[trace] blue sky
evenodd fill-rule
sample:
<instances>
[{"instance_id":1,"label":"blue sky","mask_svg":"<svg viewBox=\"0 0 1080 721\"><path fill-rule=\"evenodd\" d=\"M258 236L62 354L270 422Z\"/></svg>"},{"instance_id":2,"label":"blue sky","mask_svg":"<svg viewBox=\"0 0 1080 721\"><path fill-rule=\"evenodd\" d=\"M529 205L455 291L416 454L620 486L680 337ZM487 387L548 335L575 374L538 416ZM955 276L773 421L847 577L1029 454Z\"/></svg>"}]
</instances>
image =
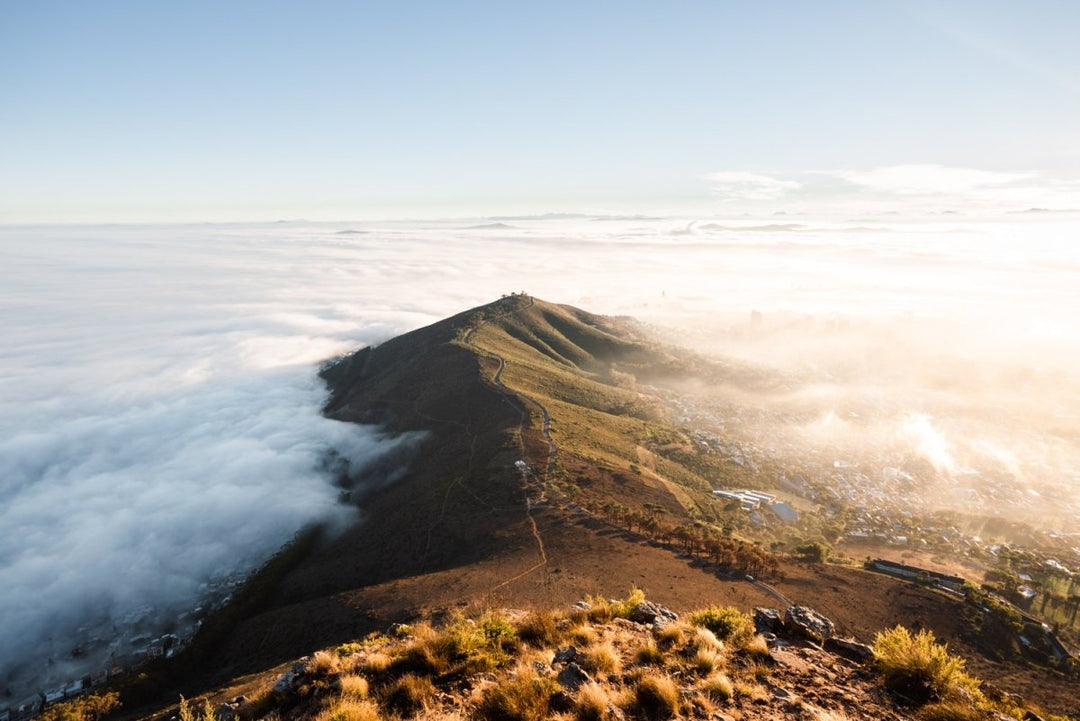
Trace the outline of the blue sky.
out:
<instances>
[{"instance_id":1,"label":"blue sky","mask_svg":"<svg viewBox=\"0 0 1080 721\"><path fill-rule=\"evenodd\" d=\"M560 210L724 212L738 208L811 207L817 199L908 200L926 195L881 179L898 166L910 178L946 175L926 187L960 193L943 204L975 202L974 207L1068 206L1079 190L1080 156L1080 4L1073 2L486 2L30 2L0 1L0 222L326 218Z\"/></svg>"}]
</instances>

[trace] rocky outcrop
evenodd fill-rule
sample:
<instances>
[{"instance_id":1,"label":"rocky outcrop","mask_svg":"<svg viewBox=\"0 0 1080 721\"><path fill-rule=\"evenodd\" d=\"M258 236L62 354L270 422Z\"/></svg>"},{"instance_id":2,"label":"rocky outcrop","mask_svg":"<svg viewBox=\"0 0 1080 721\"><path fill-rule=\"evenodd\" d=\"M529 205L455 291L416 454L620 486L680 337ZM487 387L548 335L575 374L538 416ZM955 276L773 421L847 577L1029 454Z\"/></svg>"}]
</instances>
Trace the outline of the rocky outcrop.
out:
<instances>
[{"instance_id":1,"label":"rocky outcrop","mask_svg":"<svg viewBox=\"0 0 1080 721\"><path fill-rule=\"evenodd\" d=\"M629 615L629 620L638 623L661 626L665 625L678 619L678 615L669 609L661 605L646 600L639 603L632 609Z\"/></svg>"},{"instance_id":2,"label":"rocky outcrop","mask_svg":"<svg viewBox=\"0 0 1080 721\"><path fill-rule=\"evenodd\" d=\"M871 647L854 639L837 637L830 637L825 640L824 645L825 649L835 654L859 663L868 663L874 659L874 653Z\"/></svg>"},{"instance_id":3,"label":"rocky outcrop","mask_svg":"<svg viewBox=\"0 0 1080 721\"><path fill-rule=\"evenodd\" d=\"M784 629L789 635L820 643L831 637L835 630L835 624L829 619L814 610L804 606L791 606L786 612L784 622Z\"/></svg>"},{"instance_id":4,"label":"rocky outcrop","mask_svg":"<svg viewBox=\"0 0 1080 721\"><path fill-rule=\"evenodd\" d=\"M778 635L782 633L784 629L783 618L779 610L772 608L755 607L753 611L755 629L756 633Z\"/></svg>"}]
</instances>

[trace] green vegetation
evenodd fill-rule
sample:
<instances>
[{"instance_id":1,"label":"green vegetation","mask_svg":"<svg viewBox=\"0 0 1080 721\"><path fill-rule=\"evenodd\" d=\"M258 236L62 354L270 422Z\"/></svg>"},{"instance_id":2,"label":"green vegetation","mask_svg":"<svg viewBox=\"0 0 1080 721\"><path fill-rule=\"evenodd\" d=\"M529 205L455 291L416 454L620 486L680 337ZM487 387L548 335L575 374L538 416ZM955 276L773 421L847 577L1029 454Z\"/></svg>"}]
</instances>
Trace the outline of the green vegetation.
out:
<instances>
[{"instance_id":1,"label":"green vegetation","mask_svg":"<svg viewBox=\"0 0 1080 721\"><path fill-rule=\"evenodd\" d=\"M107 715L120 708L120 695L114 691L85 695L73 700L52 705L46 708L39 718L43 721L98 721ZM182 721L190 721L189 718Z\"/></svg>"},{"instance_id":2,"label":"green vegetation","mask_svg":"<svg viewBox=\"0 0 1080 721\"><path fill-rule=\"evenodd\" d=\"M747 614L734 607L728 607L712 606L695 612L690 615L689 620L692 625L704 627L710 631L721 641L737 645L746 644L753 636L753 621Z\"/></svg>"},{"instance_id":3,"label":"green vegetation","mask_svg":"<svg viewBox=\"0 0 1080 721\"><path fill-rule=\"evenodd\" d=\"M964 660L949 654L946 645L938 643L933 633L927 630L922 630L915 634L901 626L876 634L873 648L879 670L882 674L886 688L919 705L932 701L949 701L961 696L971 699L982 699L978 681L964 673Z\"/></svg>"},{"instance_id":4,"label":"green vegetation","mask_svg":"<svg viewBox=\"0 0 1080 721\"><path fill-rule=\"evenodd\" d=\"M822 563L831 555L833 550L831 546L823 542L818 541L816 542L806 542L792 549L793 554L805 560L818 563Z\"/></svg>"}]
</instances>

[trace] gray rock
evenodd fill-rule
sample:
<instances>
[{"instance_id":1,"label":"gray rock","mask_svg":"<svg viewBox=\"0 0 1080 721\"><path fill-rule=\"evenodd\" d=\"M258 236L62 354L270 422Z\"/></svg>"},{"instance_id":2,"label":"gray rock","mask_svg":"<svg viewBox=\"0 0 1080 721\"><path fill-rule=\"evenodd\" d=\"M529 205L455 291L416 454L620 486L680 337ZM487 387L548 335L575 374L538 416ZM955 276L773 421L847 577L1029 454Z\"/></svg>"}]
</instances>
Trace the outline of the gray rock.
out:
<instances>
[{"instance_id":1,"label":"gray rock","mask_svg":"<svg viewBox=\"0 0 1080 721\"><path fill-rule=\"evenodd\" d=\"M818 642L822 642L832 636L835 626L832 621L810 608L803 606L793 606L787 609L784 623L785 629L789 634Z\"/></svg>"},{"instance_id":2,"label":"gray rock","mask_svg":"<svg viewBox=\"0 0 1080 721\"><path fill-rule=\"evenodd\" d=\"M590 675L576 663L571 662L561 670L556 679L559 684L564 688L570 691L576 691L582 685L591 681Z\"/></svg>"},{"instance_id":3,"label":"gray rock","mask_svg":"<svg viewBox=\"0 0 1080 721\"><path fill-rule=\"evenodd\" d=\"M552 660L554 664L567 663L574 661L578 657L579 653L576 647L571 645L567 647L557 649Z\"/></svg>"},{"instance_id":4,"label":"gray rock","mask_svg":"<svg viewBox=\"0 0 1080 721\"><path fill-rule=\"evenodd\" d=\"M587 612L592 610L592 604L586 601L582 600L573 604L570 608L571 611Z\"/></svg>"},{"instance_id":5,"label":"gray rock","mask_svg":"<svg viewBox=\"0 0 1080 721\"><path fill-rule=\"evenodd\" d=\"M272 689L272 693L276 699L282 702L290 701L295 694L295 688L294 684L298 676L295 671L291 670L282 674L275 682Z\"/></svg>"},{"instance_id":6,"label":"gray rock","mask_svg":"<svg viewBox=\"0 0 1080 721\"><path fill-rule=\"evenodd\" d=\"M678 615L669 609L653 602L645 600L639 603L632 609L629 615L629 619L635 623L648 624L654 624L660 626L665 625L678 619Z\"/></svg>"},{"instance_id":7,"label":"gray rock","mask_svg":"<svg viewBox=\"0 0 1080 721\"><path fill-rule=\"evenodd\" d=\"M834 637L830 637L825 640L824 645L825 649L838 655L861 664L868 663L874 659L874 653L871 647L865 644L859 642L854 639Z\"/></svg>"},{"instance_id":8,"label":"gray rock","mask_svg":"<svg viewBox=\"0 0 1080 721\"><path fill-rule=\"evenodd\" d=\"M777 634L782 633L784 624L780 611L774 608L755 607L753 610L754 616L754 623L756 632L762 634L768 633Z\"/></svg>"}]
</instances>

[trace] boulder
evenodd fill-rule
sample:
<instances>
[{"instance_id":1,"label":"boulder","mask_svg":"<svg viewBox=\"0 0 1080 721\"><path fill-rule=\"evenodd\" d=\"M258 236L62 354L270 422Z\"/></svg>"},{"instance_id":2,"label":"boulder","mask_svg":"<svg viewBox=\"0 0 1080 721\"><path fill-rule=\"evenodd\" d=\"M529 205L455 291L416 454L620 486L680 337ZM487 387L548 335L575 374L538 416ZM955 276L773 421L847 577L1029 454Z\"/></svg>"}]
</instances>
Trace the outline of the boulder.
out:
<instances>
[{"instance_id":1,"label":"boulder","mask_svg":"<svg viewBox=\"0 0 1080 721\"><path fill-rule=\"evenodd\" d=\"M661 626L671 622L677 620L678 616L676 613L665 607L647 600L639 603L632 609L629 615L629 619L635 623L648 624L653 624Z\"/></svg>"},{"instance_id":2,"label":"boulder","mask_svg":"<svg viewBox=\"0 0 1080 721\"><path fill-rule=\"evenodd\" d=\"M783 630L784 624L780 611L774 608L755 607L753 610L754 618L755 631L760 634L772 633L773 634L780 634Z\"/></svg>"},{"instance_id":3,"label":"boulder","mask_svg":"<svg viewBox=\"0 0 1080 721\"><path fill-rule=\"evenodd\" d=\"M557 649L553 658L553 664L563 664L572 662L578 657L579 653L575 646L570 646Z\"/></svg>"},{"instance_id":4,"label":"boulder","mask_svg":"<svg viewBox=\"0 0 1080 721\"><path fill-rule=\"evenodd\" d=\"M821 642L831 637L836 627L832 621L810 608L803 606L792 606L786 611L784 626L789 635L805 638L812 641Z\"/></svg>"},{"instance_id":5,"label":"boulder","mask_svg":"<svg viewBox=\"0 0 1080 721\"><path fill-rule=\"evenodd\" d=\"M868 663L874 659L874 653L871 647L865 644L859 642L854 639L835 637L830 637L825 640L824 645L825 649L835 654L856 662L862 664Z\"/></svg>"},{"instance_id":6,"label":"boulder","mask_svg":"<svg viewBox=\"0 0 1080 721\"><path fill-rule=\"evenodd\" d=\"M591 681L590 675L576 663L571 662L564 667L559 673L556 680L564 688L570 691L575 691L583 685Z\"/></svg>"}]
</instances>

